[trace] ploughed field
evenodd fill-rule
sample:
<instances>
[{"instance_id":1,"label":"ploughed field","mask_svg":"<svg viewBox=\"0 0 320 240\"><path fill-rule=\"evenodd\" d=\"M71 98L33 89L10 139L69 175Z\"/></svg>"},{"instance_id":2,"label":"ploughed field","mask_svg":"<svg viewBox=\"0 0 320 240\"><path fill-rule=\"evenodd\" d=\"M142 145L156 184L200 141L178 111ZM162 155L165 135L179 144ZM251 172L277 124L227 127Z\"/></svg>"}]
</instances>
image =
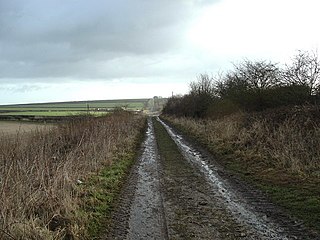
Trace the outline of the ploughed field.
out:
<instances>
[{"instance_id":1,"label":"ploughed field","mask_svg":"<svg viewBox=\"0 0 320 240\"><path fill-rule=\"evenodd\" d=\"M15 121L0 121L0 136L4 134L5 135L10 134L22 133L29 132L33 130L39 129L43 129L50 126L48 124L34 123Z\"/></svg>"}]
</instances>

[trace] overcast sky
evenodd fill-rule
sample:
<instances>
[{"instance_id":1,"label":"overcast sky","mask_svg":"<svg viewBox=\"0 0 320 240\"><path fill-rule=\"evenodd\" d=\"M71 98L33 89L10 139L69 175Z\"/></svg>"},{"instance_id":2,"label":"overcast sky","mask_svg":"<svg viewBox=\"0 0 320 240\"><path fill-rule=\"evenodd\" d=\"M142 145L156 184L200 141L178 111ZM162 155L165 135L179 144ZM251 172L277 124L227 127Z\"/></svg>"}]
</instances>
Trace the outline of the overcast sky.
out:
<instances>
[{"instance_id":1,"label":"overcast sky","mask_svg":"<svg viewBox=\"0 0 320 240\"><path fill-rule=\"evenodd\" d=\"M189 83L201 73L213 74L230 69L233 63L245 58L251 59L268 60L283 63L288 62L297 50L318 50L320 45L319 15L320 0L115 0L0 0L0 104L78 100L133 98L146 98L156 96L168 97L172 94L187 93Z\"/></svg>"}]
</instances>

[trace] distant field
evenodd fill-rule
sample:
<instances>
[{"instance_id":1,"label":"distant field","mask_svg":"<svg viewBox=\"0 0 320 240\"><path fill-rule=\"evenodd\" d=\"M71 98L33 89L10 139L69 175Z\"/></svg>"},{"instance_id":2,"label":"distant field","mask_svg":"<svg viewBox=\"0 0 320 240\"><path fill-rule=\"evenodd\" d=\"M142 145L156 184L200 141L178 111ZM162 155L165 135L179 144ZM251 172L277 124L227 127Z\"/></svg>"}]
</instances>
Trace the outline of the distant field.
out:
<instances>
[{"instance_id":1,"label":"distant field","mask_svg":"<svg viewBox=\"0 0 320 240\"><path fill-rule=\"evenodd\" d=\"M29 115L36 116L71 116L83 114L87 114L86 113L85 111L80 112L78 111L19 111L15 112L11 112L1 113L1 115L5 115L5 116L9 115L12 116L16 115L25 116L31 116Z\"/></svg>"},{"instance_id":2,"label":"distant field","mask_svg":"<svg viewBox=\"0 0 320 240\"><path fill-rule=\"evenodd\" d=\"M6 121L0 121L0 136L4 134L14 134L18 132L22 133L27 132L41 128L41 129L52 126L50 125L43 124L29 123L24 122Z\"/></svg>"},{"instance_id":3,"label":"distant field","mask_svg":"<svg viewBox=\"0 0 320 240\"><path fill-rule=\"evenodd\" d=\"M96 115L106 114L107 112L111 111L116 108L124 108L132 111L143 110L147 109L150 103L150 99L125 99L123 100L108 100L90 101L68 102L47 103L29 104L4 105L0 105L0 116L46 116L50 117L55 116L71 116L88 113Z\"/></svg>"},{"instance_id":4,"label":"distant field","mask_svg":"<svg viewBox=\"0 0 320 240\"><path fill-rule=\"evenodd\" d=\"M0 105L0 110L3 109L12 109L10 110L19 109L40 109L38 108L45 109L51 108L58 109L71 109L69 108L76 109L80 109L86 110L89 106L90 110L92 108L109 108L122 107L126 107L129 109L141 109L145 107L150 99L125 99L123 100L109 100L89 101L67 102L48 103L28 104L6 105Z\"/></svg>"}]
</instances>

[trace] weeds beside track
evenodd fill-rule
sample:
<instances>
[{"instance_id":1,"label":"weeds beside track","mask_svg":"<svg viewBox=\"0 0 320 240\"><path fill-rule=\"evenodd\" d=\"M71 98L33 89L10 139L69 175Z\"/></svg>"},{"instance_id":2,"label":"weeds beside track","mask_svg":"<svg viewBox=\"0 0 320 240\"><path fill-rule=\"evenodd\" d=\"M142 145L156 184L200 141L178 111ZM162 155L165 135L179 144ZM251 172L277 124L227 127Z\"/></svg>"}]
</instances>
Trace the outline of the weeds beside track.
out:
<instances>
[{"instance_id":1,"label":"weeds beside track","mask_svg":"<svg viewBox=\"0 0 320 240\"><path fill-rule=\"evenodd\" d=\"M92 219L95 204L89 206L88 211L83 211L84 201L88 200L87 196L91 194L90 201L99 200L99 196L95 196L94 186L89 192L86 186L92 184L94 177L118 164L123 170L114 175L124 176L125 170L131 165L117 162L125 157L128 161L132 160L131 154L137 143L137 138L144 125L140 123L144 117L123 112L100 118L88 117L60 124L56 127L45 130L38 130L30 133L9 138L2 138L0 144L0 239L67 239L78 238L83 239L87 237L89 223Z\"/></svg>"}]
</instances>

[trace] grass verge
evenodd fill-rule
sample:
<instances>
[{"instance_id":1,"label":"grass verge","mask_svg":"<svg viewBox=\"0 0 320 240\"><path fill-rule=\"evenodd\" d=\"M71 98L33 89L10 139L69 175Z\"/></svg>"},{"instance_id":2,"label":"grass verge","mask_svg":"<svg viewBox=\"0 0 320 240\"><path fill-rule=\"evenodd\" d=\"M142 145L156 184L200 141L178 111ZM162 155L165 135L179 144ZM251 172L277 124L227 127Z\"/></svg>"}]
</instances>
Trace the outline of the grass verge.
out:
<instances>
[{"instance_id":1,"label":"grass verge","mask_svg":"<svg viewBox=\"0 0 320 240\"><path fill-rule=\"evenodd\" d=\"M181 163L185 162L183 159L183 157L178 149L177 145L175 143L168 134L163 126L158 121L153 118L153 122L157 141L160 154L163 159L165 159L164 164L165 162L165 169L173 170L172 171L172 173L178 172L176 171L180 169L176 169L172 168L176 165L171 164L171 162L177 162L174 160L178 159L182 159Z\"/></svg>"},{"instance_id":2,"label":"grass verge","mask_svg":"<svg viewBox=\"0 0 320 240\"><path fill-rule=\"evenodd\" d=\"M117 158L116 163L109 167L102 170L100 174L92 177L87 184L85 184L83 189L86 193L84 196L84 204L81 212L88 217L89 221L88 230L88 239L99 239L100 235L110 226L111 222L111 214L119 196L122 187L125 182L128 173L136 158L136 152L130 152L132 153L119 154L115 157Z\"/></svg>"},{"instance_id":3,"label":"grass verge","mask_svg":"<svg viewBox=\"0 0 320 240\"><path fill-rule=\"evenodd\" d=\"M123 152L117 152L114 157L113 164L102 169L98 175L91 176L87 183L82 186L83 196L82 200L83 204L80 213L81 214L86 216L89 222L88 227L88 234L87 239L99 239L108 229L111 224L111 214L113 209L116 205L118 199L122 188L125 183L131 168L137 158L141 144L144 138L146 126L146 120L144 126L134 141L134 143L130 150Z\"/></svg>"}]
</instances>

